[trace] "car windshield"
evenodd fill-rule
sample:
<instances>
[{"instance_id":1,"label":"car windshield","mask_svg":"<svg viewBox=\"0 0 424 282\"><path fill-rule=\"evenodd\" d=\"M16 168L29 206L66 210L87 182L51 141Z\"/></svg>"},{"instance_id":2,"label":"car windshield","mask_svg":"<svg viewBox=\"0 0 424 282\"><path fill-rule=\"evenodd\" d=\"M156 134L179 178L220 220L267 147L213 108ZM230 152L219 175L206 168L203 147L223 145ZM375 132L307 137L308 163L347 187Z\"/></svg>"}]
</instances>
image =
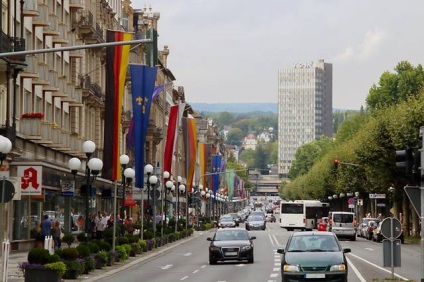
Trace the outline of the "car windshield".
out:
<instances>
[{"instance_id":1,"label":"car windshield","mask_svg":"<svg viewBox=\"0 0 424 282\"><path fill-rule=\"evenodd\" d=\"M331 252L340 251L340 248L335 237L328 235L318 235L312 234L314 235L307 235L297 236L293 236L287 248L287 252Z\"/></svg>"},{"instance_id":2,"label":"car windshield","mask_svg":"<svg viewBox=\"0 0 424 282\"><path fill-rule=\"evenodd\" d=\"M248 240L248 234L246 231L242 230L228 230L224 231L216 232L214 240L217 241L237 240Z\"/></svg>"},{"instance_id":3,"label":"car windshield","mask_svg":"<svg viewBox=\"0 0 424 282\"><path fill-rule=\"evenodd\" d=\"M263 221L263 217L259 216L252 216L254 217L250 217L249 220L250 221Z\"/></svg>"}]
</instances>

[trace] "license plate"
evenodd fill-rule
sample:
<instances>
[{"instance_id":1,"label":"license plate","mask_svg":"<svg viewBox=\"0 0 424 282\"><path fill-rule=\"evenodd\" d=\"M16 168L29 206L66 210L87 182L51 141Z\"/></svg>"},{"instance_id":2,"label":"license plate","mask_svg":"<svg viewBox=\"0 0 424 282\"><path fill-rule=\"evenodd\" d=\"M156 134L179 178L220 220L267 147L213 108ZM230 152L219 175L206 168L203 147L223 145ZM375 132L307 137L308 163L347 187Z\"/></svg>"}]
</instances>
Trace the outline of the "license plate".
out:
<instances>
[{"instance_id":1,"label":"license plate","mask_svg":"<svg viewBox=\"0 0 424 282\"><path fill-rule=\"evenodd\" d=\"M237 254L237 252L226 252L225 255L228 256L236 256Z\"/></svg>"},{"instance_id":2,"label":"license plate","mask_svg":"<svg viewBox=\"0 0 424 282\"><path fill-rule=\"evenodd\" d=\"M305 273L305 278L310 279L312 279L325 278L325 274L311 273L307 273L306 275Z\"/></svg>"}]
</instances>

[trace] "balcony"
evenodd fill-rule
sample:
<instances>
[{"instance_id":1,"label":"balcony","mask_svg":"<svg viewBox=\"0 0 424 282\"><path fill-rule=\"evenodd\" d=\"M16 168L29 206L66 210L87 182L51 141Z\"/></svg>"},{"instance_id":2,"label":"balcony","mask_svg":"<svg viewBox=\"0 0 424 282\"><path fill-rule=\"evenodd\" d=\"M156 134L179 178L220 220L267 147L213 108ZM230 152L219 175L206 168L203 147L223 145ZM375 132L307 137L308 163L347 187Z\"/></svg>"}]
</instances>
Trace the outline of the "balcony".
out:
<instances>
[{"instance_id":1,"label":"balcony","mask_svg":"<svg viewBox=\"0 0 424 282\"><path fill-rule=\"evenodd\" d=\"M32 55L27 55L26 60L27 66L24 71L20 73L20 77L23 78L30 78L35 79L39 77L37 66L38 62L38 58L36 56Z\"/></svg>"},{"instance_id":2,"label":"balcony","mask_svg":"<svg viewBox=\"0 0 424 282\"><path fill-rule=\"evenodd\" d=\"M96 27L95 27L93 14L89 11L85 10L78 10L77 15L78 15L75 23L73 24L78 27L77 29L78 33L82 38L86 38L90 36L96 32Z\"/></svg>"},{"instance_id":3,"label":"balcony","mask_svg":"<svg viewBox=\"0 0 424 282\"><path fill-rule=\"evenodd\" d=\"M57 15L50 15L48 19L50 24L49 25L49 26L44 27L43 31L43 35L46 36L59 36L60 34L58 30L59 28L58 22L59 24L59 19Z\"/></svg>"},{"instance_id":4,"label":"balcony","mask_svg":"<svg viewBox=\"0 0 424 282\"><path fill-rule=\"evenodd\" d=\"M20 133L21 133L26 136L27 139L32 140L41 140L42 138L42 122L43 122L42 118L22 118L20 121Z\"/></svg>"},{"instance_id":5,"label":"balcony","mask_svg":"<svg viewBox=\"0 0 424 282\"><path fill-rule=\"evenodd\" d=\"M81 76L80 79L80 85L82 92L82 99L84 99L85 100L87 104L95 106L103 106L104 104L104 98L102 94L102 90L100 86L98 84L94 83L91 82L91 77L87 75L85 76Z\"/></svg>"},{"instance_id":6,"label":"balcony","mask_svg":"<svg viewBox=\"0 0 424 282\"><path fill-rule=\"evenodd\" d=\"M33 19L32 24L35 27L46 27L50 25L49 23L48 16L48 7L46 4L40 3L37 8L39 12L38 16Z\"/></svg>"},{"instance_id":7,"label":"balcony","mask_svg":"<svg viewBox=\"0 0 424 282\"><path fill-rule=\"evenodd\" d=\"M67 35L68 28L66 24L62 23L59 23L58 28L59 35L58 36L53 38L52 43L55 44L65 45L68 44Z\"/></svg>"},{"instance_id":8,"label":"balcony","mask_svg":"<svg viewBox=\"0 0 424 282\"><path fill-rule=\"evenodd\" d=\"M35 17L39 16L38 7L38 0L25 0L23 7L22 15L25 17Z\"/></svg>"},{"instance_id":9,"label":"balcony","mask_svg":"<svg viewBox=\"0 0 424 282\"><path fill-rule=\"evenodd\" d=\"M70 0L69 5L70 8L73 9L80 9L84 8L83 0Z\"/></svg>"},{"instance_id":10,"label":"balcony","mask_svg":"<svg viewBox=\"0 0 424 282\"><path fill-rule=\"evenodd\" d=\"M17 52L21 51L25 51L25 40L24 38L16 37L11 37L6 34L2 31L0 33L0 53ZM13 55L6 58L9 60L13 63L14 62L25 62L26 55L21 55L13 56Z\"/></svg>"}]
</instances>

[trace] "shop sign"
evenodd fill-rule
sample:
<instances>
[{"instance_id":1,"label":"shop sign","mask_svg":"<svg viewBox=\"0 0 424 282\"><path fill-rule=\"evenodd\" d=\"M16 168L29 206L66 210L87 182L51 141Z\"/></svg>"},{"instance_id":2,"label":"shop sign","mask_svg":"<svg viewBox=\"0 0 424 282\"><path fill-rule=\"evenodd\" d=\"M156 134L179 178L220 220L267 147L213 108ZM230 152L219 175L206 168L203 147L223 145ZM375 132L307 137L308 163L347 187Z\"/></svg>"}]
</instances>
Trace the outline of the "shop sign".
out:
<instances>
[{"instance_id":1,"label":"shop sign","mask_svg":"<svg viewBox=\"0 0 424 282\"><path fill-rule=\"evenodd\" d=\"M38 195L38 196L42 195L42 166L18 166L18 170L17 173L21 183L20 187L20 191L22 196L31 195Z\"/></svg>"}]
</instances>

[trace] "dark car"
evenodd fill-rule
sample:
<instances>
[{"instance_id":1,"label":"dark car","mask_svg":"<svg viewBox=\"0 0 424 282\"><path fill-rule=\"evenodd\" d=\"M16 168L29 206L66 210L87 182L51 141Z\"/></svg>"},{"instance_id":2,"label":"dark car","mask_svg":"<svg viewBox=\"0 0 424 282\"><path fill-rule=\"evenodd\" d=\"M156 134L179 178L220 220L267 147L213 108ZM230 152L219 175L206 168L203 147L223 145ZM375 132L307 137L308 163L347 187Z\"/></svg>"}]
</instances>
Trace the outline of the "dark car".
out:
<instances>
[{"instance_id":1,"label":"dark car","mask_svg":"<svg viewBox=\"0 0 424 282\"><path fill-rule=\"evenodd\" d=\"M266 228L266 221L264 217L257 215L250 215L247 219L245 225L246 230L265 230Z\"/></svg>"},{"instance_id":2,"label":"dark car","mask_svg":"<svg viewBox=\"0 0 424 282\"><path fill-rule=\"evenodd\" d=\"M294 232L289 238L285 248L276 250L282 255L281 268L282 281L303 281L308 280L331 281L347 281L348 273L348 267L345 254L352 250L349 248L342 248L335 234L331 232L323 231L308 231L304 232Z\"/></svg>"},{"instance_id":3,"label":"dark car","mask_svg":"<svg viewBox=\"0 0 424 282\"><path fill-rule=\"evenodd\" d=\"M254 236L250 236L246 230L242 228L233 228L231 229L218 229L215 233L213 237L208 237L207 240L211 242L209 248L209 262L211 265L215 264L219 261L241 261L245 260L250 263L254 263L254 248L252 240L257 238Z\"/></svg>"},{"instance_id":4,"label":"dark car","mask_svg":"<svg viewBox=\"0 0 424 282\"><path fill-rule=\"evenodd\" d=\"M222 217L219 219L218 226L218 227L223 228L233 227L232 228L236 227L236 223L232 217Z\"/></svg>"}]
</instances>

